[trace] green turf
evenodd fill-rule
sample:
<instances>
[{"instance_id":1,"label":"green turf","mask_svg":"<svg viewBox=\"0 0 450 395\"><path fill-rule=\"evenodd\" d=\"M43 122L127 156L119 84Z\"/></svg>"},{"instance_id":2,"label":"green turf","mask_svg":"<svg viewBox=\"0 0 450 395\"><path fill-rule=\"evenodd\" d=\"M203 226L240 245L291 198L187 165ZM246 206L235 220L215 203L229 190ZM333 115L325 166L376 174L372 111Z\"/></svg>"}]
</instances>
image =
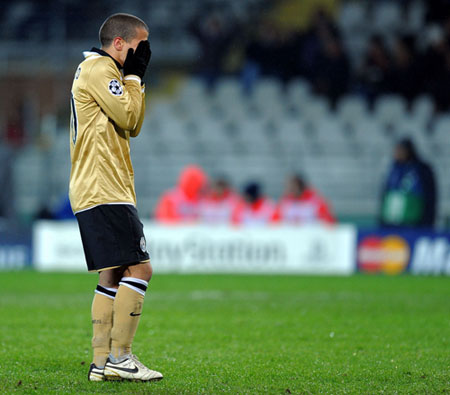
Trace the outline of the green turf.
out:
<instances>
[{"instance_id":1,"label":"green turf","mask_svg":"<svg viewBox=\"0 0 450 395\"><path fill-rule=\"evenodd\" d=\"M51 394L110 393L142 394L151 393L276 393L450 393L450 278L356 276L347 278L264 276L196 276L156 275L152 282L133 349L143 362L164 373L166 379L157 383L89 383L86 378L90 355L90 306L97 275L41 274L33 272L0 273L0 393L14 392Z\"/></svg>"}]
</instances>

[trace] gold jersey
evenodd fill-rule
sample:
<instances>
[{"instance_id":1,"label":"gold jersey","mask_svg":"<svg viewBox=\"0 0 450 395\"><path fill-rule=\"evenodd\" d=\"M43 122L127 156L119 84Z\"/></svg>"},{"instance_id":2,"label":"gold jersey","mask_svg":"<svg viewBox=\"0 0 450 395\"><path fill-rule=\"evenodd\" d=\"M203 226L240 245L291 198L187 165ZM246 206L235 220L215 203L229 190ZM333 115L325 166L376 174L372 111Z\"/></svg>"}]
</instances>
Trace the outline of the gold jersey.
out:
<instances>
[{"instance_id":1,"label":"gold jersey","mask_svg":"<svg viewBox=\"0 0 450 395\"><path fill-rule=\"evenodd\" d=\"M70 176L69 195L72 208L75 213L104 204L129 204L136 205L136 198L134 186L134 174L130 156L129 138L138 136L142 125L145 109L145 96L140 77L133 75L123 76L115 60L102 51L97 52L84 52L85 60L78 66L74 79L71 92L71 114L70 137L71 172Z\"/></svg>"}]
</instances>

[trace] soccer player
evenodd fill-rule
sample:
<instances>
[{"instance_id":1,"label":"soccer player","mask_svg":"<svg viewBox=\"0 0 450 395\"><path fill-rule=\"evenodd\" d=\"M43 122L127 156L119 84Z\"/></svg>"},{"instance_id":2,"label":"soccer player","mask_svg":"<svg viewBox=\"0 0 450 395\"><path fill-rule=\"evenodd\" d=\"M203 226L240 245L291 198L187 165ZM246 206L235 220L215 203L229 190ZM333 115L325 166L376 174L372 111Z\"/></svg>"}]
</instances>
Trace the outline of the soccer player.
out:
<instances>
[{"instance_id":1,"label":"soccer player","mask_svg":"<svg viewBox=\"0 0 450 395\"><path fill-rule=\"evenodd\" d=\"M99 281L92 304L93 346L93 362L90 366L88 377L90 381L117 380L149 381L162 379L162 374L147 368L132 354L131 347L141 314L145 294L152 272L142 225L137 214L133 170L130 158L129 138L138 136L143 121L145 109L144 87L142 80L151 56L147 25L139 18L126 14L115 14L106 19L100 29L99 36L102 49L94 49L84 53L85 59L76 70L71 93L71 128L70 148L72 165L70 179L69 194L72 208L77 218L88 269L99 273Z\"/></svg>"}]
</instances>

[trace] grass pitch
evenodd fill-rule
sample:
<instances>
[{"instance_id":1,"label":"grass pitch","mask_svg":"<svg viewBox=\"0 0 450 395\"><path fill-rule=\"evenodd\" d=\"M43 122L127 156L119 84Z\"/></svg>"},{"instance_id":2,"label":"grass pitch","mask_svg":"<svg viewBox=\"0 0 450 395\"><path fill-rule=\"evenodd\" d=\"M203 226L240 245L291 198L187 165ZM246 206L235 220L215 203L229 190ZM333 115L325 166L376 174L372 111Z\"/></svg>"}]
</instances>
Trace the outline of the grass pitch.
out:
<instances>
[{"instance_id":1,"label":"grass pitch","mask_svg":"<svg viewBox=\"0 0 450 395\"><path fill-rule=\"evenodd\" d=\"M88 383L87 372L90 361L90 307L97 275L81 274L43 274L30 271L0 273L0 393L89 394L111 393L132 394L161 393L165 394L194 393L307 393L450 393L450 278L356 276L347 278L265 276L155 275L148 292L141 321L133 349L143 362L164 373L165 380L155 383Z\"/></svg>"}]
</instances>

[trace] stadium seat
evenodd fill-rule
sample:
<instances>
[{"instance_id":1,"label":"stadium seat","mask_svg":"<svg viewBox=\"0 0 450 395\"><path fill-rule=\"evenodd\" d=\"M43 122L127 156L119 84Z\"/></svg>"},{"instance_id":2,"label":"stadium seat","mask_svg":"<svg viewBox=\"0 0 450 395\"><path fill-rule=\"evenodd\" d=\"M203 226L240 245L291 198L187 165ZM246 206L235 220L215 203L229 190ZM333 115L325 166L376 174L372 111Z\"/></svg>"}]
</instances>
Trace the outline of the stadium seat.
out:
<instances>
[{"instance_id":1,"label":"stadium seat","mask_svg":"<svg viewBox=\"0 0 450 395\"><path fill-rule=\"evenodd\" d=\"M281 93L282 89L280 80L275 78L264 78L259 80L254 89L252 93L252 99L259 103L263 102L264 103L268 103L266 102L272 103L276 101L279 101L281 97Z\"/></svg>"},{"instance_id":2,"label":"stadium seat","mask_svg":"<svg viewBox=\"0 0 450 395\"><path fill-rule=\"evenodd\" d=\"M46 166L44 153L40 149L31 146L21 151L14 163L13 168L13 176L15 203L17 212L22 216L34 216L44 203L48 202L51 190L50 181L46 173L48 166Z\"/></svg>"},{"instance_id":3,"label":"stadium seat","mask_svg":"<svg viewBox=\"0 0 450 395\"><path fill-rule=\"evenodd\" d=\"M338 19L338 23L340 28L343 32L352 34L358 32L364 28L367 17L367 12L365 4L362 2L344 2L340 8Z\"/></svg>"},{"instance_id":4,"label":"stadium seat","mask_svg":"<svg viewBox=\"0 0 450 395\"><path fill-rule=\"evenodd\" d=\"M367 102L362 98L358 96L352 95L347 95L339 99L336 110L336 114L340 122L347 124L354 124L362 120L368 116L368 109Z\"/></svg>"},{"instance_id":5,"label":"stadium seat","mask_svg":"<svg viewBox=\"0 0 450 395\"><path fill-rule=\"evenodd\" d=\"M425 24L426 8L424 2L420 0L410 1L408 8L406 18L408 32L413 33L419 33L423 28Z\"/></svg>"},{"instance_id":6,"label":"stadium seat","mask_svg":"<svg viewBox=\"0 0 450 395\"><path fill-rule=\"evenodd\" d=\"M304 104L310 99L311 95L311 86L309 82L303 79L299 78L290 82L287 88L285 96L287 105L292 107L297 110L301 110Z\"/></svg>"},{"instance_id":7,"label":"stadium seat","mask_svg":"<svg viewBox=\"0 0 450 395\"><path fill-rule=\"evenodd\" d=\"M188 78L183 84L179 92L179 99L186 102L192 102L199 99L204 95L206 91L206 87L204 83L201 79L195 78Z\"/></svg>"},{"instance_id":8,"label":"stadium seat","mask_svg":"<svg viewBox=\"0 0 450 395\"><path fill-rule=\"evenodd\" d=\"M450 150L450 141L449 137L450 133L450 114L446 114L438 117L435 122L431 133L432 143L431 143L434 155L437 156L448 157Z\"/></svg>"},{"instance_id":9,"label":"stadium seat","mask_svg":"<svg viewBox=\"0 0 450 395\"><path fill-rule=\"evenodd\" d=\"M374 116L378 122L380 122L382 126L387 127L392 126L406 118L406 112L407 104L405 99L397 95L385 95L380 97L375 101Z\"/></svg>"},{"instance_id":10,"label":"stadium seat","mask_svg":"<svg viewBox=\"0 0 450 395\"><path fill-rule=\"evenodd\" d=\"M392 1L382 1L374 3L373 12L372 10L373 26L374 30L378 33L384 33L388 31L395 29L400 25L402 18L402 11L398 2Z\"/></svg>"},{"instance_id":11,"label":"stadium seat","mask_svg":"<svg viewBox=\"0 0 450 395\"><path fill-rule=\"evenodd\" d=\"M320 97L316 96L311 98L306 102L304 104L301 110L301 116L303 120L313 123L317 122L324 118L328 117L330 114L330 103L328 99L324 97Z\"/></svg>"},{"instance_id":12,"label":"stadium seat","mask_svg":"<svg viewBox=\"0 0 450 395\"><path fill-rule=\"evenodd\" d=\"M428 125L433 115L435 106L433 99L427 95L421 95L414 100L411 107L411 117L418 123L424 127Z\"/></svg>"},{"instance_id":13,"label":"stadium seat","mask_svg":"<svg viewBox=\"0 0 450 395\"><path fill-rule=\"evenodd\" d=\"M236 101L236 100L240 101L242 94L242 86L240 82L237 78L222 78L218 83L215 89L214 94L214 100L225 106Z\"/></svg>"}]
</instances>

